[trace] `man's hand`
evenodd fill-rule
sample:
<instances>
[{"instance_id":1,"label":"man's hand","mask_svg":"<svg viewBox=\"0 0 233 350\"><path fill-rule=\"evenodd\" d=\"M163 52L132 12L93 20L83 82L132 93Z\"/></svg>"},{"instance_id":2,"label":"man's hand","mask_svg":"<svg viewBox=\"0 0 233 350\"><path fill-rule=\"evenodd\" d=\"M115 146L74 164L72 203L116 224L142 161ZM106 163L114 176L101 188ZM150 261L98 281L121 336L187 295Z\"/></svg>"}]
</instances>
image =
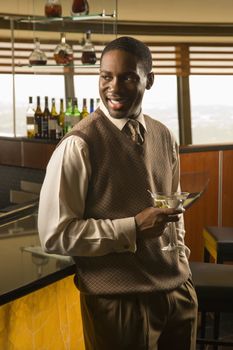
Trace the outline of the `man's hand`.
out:
<instances>
[{"instance_id":1,"label":"man's hand","mask_svg":"<svg viewBox=\"0 0 233 350\"><path fill-rule=\"evenodd\" d=\"M140 233L148 235L159 236L163 233L165 227L168 222L175 222L179 221L179 214L183 213L185 211L182 209L166 208L162 208L148 207L139 213L135 216L135 220L137 228L137 232L140 234Z\"/></svg>"}]
</instances>

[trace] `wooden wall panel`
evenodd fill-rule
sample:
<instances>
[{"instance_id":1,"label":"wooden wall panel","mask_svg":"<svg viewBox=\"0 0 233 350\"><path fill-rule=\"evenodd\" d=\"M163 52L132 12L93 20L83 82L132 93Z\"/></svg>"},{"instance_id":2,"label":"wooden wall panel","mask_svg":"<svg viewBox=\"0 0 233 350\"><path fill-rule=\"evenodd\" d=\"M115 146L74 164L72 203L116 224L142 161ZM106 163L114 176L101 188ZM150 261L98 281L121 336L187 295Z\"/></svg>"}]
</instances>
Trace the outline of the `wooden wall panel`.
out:
<instances>
[{"instance_id":1,"label":"wooden wall panel","mask_svg":"<svg viewBox=\"0 0 233 350\"><path fill-rule=\"evenodd\" d=\"M222 179L223 177L222 196L222 226L232 226L233 228L233 151L231 150L226 150L224 151L223 152L223 172Z\"/></svg>"},{"instance_id":2,"label":"wooden wall panel","mask_svg":"<svg viewBox=\"0 0 233 350\"><path fill-rule=\"evenodd\" d=\"M217 226L218 222L218 181L219 151L214 151L212 152L205 152L183 153L180 155L181 161L181 173L189 173L194 172L199 173L204 172L208 173L209 179L208 187L202 197L187 210L184 215L186 232L186 243L191 250L190 261L203 261L203 249L204 251L202 232L204 226Z\"/></svg>"},{"instance_id":3,"label":"wooden wall panel","mask_svg":"<svg viewBox=\"0 0 233 350\"><path fill-rule=\"evenodd\" d=\"M25 167L44 170L45 169L50 158L57 144L49 143L39 142L31 141L33 142L16 139L8 140L6 139L0 139L0 165L9 165Z\"/></svg>"},{"instance_id":4,"label":"wooden wall panel","mask_svg":"<svg viewBox=\"0 0 233 350\"><path fill-rule=\"evenodd\" d=\"M19 141L4 140L0 140L0 164L5 165L21 166L21 142Z\"/></svg>"},{"instance_id":5,"label":"wooden wall panel","mask_svg":"<svg viewBox=\"0 0 233 350\"><path fill-rule=\"evenodd\" d=\"M45 169L50 158L56 146L55 144L34 143L32 142L25 142L23 143L22 156L22 166L27 167L29 167L37 169Z\"/></svg>"}]
</instances>

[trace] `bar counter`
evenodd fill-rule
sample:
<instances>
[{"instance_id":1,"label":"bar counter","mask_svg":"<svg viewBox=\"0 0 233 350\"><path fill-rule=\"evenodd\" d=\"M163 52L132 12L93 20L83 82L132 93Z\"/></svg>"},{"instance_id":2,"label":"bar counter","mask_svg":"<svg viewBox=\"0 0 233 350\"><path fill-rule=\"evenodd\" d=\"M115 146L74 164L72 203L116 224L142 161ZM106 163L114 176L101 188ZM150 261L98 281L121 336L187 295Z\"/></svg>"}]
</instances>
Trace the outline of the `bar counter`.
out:
<instances>
[{"instance_id":1,"label":"bar counter","mask_svg":"<svg viewBox=\"0 0 233 350\"><path fill-rule=\"evenodd\" d=\"M32 210L23 211L20 216L10 215L8 221L4 212L0 212L0 318L0 349L8 349L15 350L20 348L24 350L39 349L55 349L84 350L79 299L79 293L73 282L73 276L75 269L72 258L44 253L41 248L37 228L37 211L33 207Z\"/></svg>"}]
</instances>

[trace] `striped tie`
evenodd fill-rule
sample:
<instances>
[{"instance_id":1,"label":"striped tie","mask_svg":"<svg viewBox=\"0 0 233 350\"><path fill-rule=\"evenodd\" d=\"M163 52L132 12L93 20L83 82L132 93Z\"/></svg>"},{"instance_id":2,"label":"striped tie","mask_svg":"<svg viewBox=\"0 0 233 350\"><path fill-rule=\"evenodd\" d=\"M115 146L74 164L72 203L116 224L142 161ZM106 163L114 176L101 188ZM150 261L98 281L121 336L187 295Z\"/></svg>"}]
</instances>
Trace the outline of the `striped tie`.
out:
<instances>
[{"instance_id":1,"label":"striped tie","mask_svg":"<svg viewBox=\"0 0 233 350\"><path fill-rule=\"evenodd\" d=\"M139 122L135 120L129 120L126 124L129 132L128 133L133 142L134 142L141 145L142 143L143 145L144 140L140 131L140 129Z\"/></svg>"}]
</instances>

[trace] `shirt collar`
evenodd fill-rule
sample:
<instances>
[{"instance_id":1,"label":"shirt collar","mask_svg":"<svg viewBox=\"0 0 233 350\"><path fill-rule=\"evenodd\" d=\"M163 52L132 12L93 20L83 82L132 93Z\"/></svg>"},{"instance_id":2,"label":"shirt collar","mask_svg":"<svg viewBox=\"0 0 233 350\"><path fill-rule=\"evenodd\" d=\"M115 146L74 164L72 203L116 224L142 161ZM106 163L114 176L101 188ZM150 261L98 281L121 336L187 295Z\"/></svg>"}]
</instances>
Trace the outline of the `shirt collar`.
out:
<instances>
[{"instance_id":1,"label":"shirt collar","mask_svg":"<svg viewBox=\"0 0 233 350\"><path fill-rule=\"evenodd\" d=\"M100 103L99 107L101 110L110 121L120 130L122 130L127 122L131 118L124 118L118 119L111 117L111 116L102 101L100 101ZM142 112L142 110L139 115L136 119L144 128L146 132L147 130L147 129L144 116Z\"/></svg>"}]
</instances>

